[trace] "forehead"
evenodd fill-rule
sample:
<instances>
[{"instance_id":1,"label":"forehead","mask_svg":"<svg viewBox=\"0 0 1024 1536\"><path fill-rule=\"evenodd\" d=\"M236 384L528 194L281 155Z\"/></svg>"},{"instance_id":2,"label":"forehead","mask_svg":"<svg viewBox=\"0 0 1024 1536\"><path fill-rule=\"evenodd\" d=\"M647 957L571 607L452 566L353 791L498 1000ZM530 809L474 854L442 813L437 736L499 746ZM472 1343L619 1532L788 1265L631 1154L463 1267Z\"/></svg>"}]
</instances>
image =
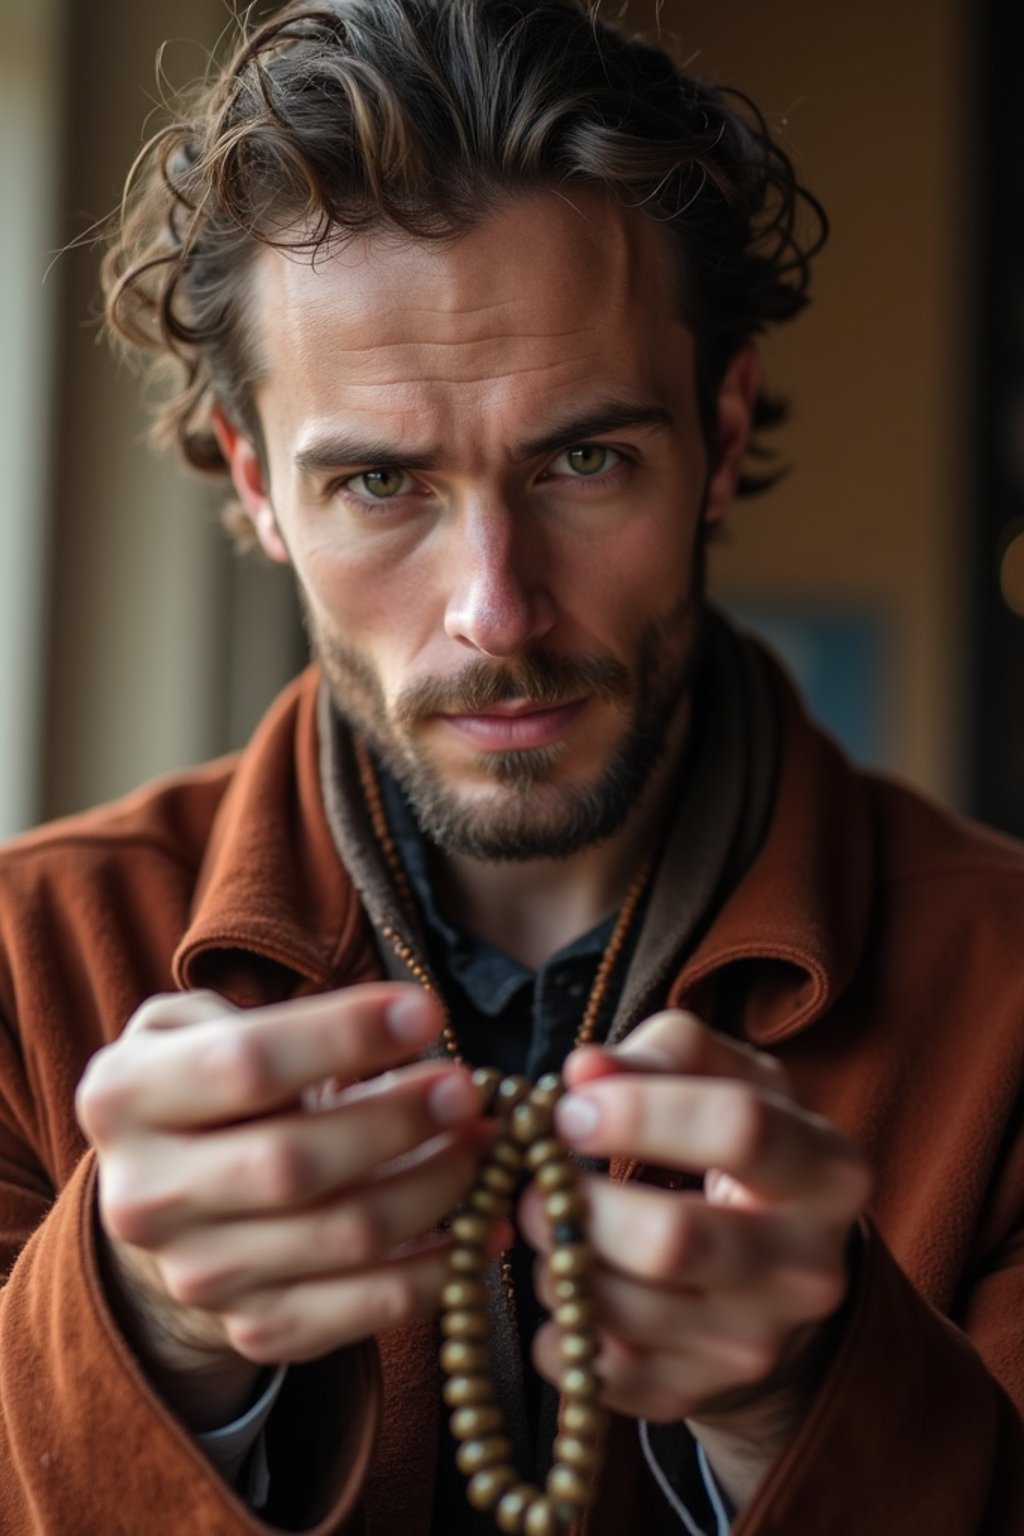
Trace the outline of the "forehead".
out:
<instances>
[{"instance_id":1,"label":"forehead","mask_svg":"<svg viewBox=\"0 0 1024 1536\"><path fill-rule=\"evenodd\" d=\"M267 249L257 260L253 296L264 392L274 393L276 408L325 415L338 408L380 410L460 409L459 401L512 392L518 397L575 390L597 371L605 384L613 373L622 386L651 387L672 332L681 332L675 276L667 236L653 221L591 190L569 194L545 193L508 205L453 241L417 241L378 228L339 243L312 263L307 256Z\"/></svg>"}]
</instances>

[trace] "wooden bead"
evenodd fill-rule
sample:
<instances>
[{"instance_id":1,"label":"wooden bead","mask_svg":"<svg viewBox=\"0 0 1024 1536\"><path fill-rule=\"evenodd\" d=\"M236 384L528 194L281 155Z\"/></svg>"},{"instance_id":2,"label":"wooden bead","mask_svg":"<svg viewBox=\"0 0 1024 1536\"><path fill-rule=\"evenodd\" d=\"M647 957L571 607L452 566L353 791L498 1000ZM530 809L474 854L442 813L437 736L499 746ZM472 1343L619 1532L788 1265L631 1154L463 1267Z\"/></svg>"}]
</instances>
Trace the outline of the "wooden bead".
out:
<instances>
[{"instance_id":1,"label":"wooden bead","mask_svg":"<svg viewBox=\"0 0 1024 1536\"><path fill-rule=\"evenodd\" d=\"M536 1143L525 1149L524 1160L528 1170L535 1173L544 1165L550 1162L564 1163L567 1159L566 1149L560 1141L553 1137L549 1137Z\"/></svg>"},{"instance_id":2,"label":"wooden bead","mask_svg":"<svg viewBox=\"0 0 1024 1536\"><path fill-rule=\"evenodd\" d=\"M561 1406L559 1427L561 1433L571 1436L595 1439L603 1431L606 1421L605 1411L589 1401L575 1400L564 1402Z\"/></svg>"},{"instance_id":3,"label":"wooden bead","mask_svg":"<svg viewBox=\"0 0 1024 1536\"><path fill-rule=\"evenodd\" d=\"M451 1416L449 1422L452 1435L459 1441L483 1438L502 1429L504 1422L501 1410L496 1403L481 1403L458 1408Z\"/></svg>"},{"instance_id":4,"label":"wooden bead","mask_svg":"<svg viewBox=\"0 0 1024 1536\"><path fill-rule=\"evenodd\" d=\"M447 1282L441 1293L441 1304L447 1310L460 1310L470 1308L485 1307L487 1302L487 1290L482 1281L461 1277Z\"/></svg>"},{"instance_id":5,"label":"wooden bead","mask_svg":"<svg viewBox=\"0 0 1024 1536\"><path fill-rule=\"evenodd\" d=\"M465 1406L493 1403L495 1398L495 1388L489 1375L476 1374L453 1374L443 1383L442 1394L447 1407L457 1409Z\"/></svg>"},{"instance_id":6,"label":"wooden bead","mask_svg":"<svg viewBox=\"0 0 1024 1536\"><path fill-rule=\"evenodd\" d=\"M524 1161L523 1149L509 1138L503 1136L496 1141L491 1148L488 1157L489 1161L507 1168L517 1174L522 1170Z\"/></svg>"},{"instance_id":7,"label":"wooden bead","mask_svg":"<svg viewBox=\"0 0 1024 1536\"><path fill-rule=\"evenodd\" d=\"M578 1300L584 1297L589 1297L591 1290L592 1274L588 1273L579 1276L571 1277L558 1277L552 1276L552 1288L556 1304Z\"/></svg>"},{"instance_id":8,"label":"wooden bead","mask_svg":"<svg viewBox=\"0 0 1024 1536\"><path fill-rule=\"evenodd\" d=\"M490 1223L508 1211L510 1203L508 1193L491 1188L479 1181L470 1192L467 1203L472 1211L481 1215Z\"/></svg>"},{"instance_id":9,"label":"wooden bead","mask_svg":"<svg viewBox=\"0 0 1024 1536\"><path fill-rule=\"evenodd\" d=\"M563 1464L556 1464L551 1469L546 1480L546 1491L553 1500L563 1501L581 1507L588 1502L588 1486L581 1474L570 1466Z\"/></svg>"},{"instance_id":10,"label":"wooden bead","mask_svg":"<svg viewBox=\"0 0 1024 1536\"><path fill-rule=\"evenodd\" d=\"M532 1086L527 1078L516 1075L510 1075L503 1078L496 1093L495 1104L495 1111L506 1120L517 1104L527 1097Z\"/></svg>"},{"instance_id":11,"label":"wooden bead","mask_svg":"<svg viewBox=\"0 0 1024 1536\"><path fill-rule=\"evenodd\" d=\"M502 1075L499 1069L492 1067L481 1067L472 1072L472 1081L478 1092L480 1097L482 1113L487 1116L492 1114L498 1089L502 1080Z\"/></svg>"},{"instance_id":12,"label":"wooden bead","mask_svg":"<svg viewBox=\"0 0 1024 1536\"><path fill-rule=\"evenodd\" d=\"M552 1112L550 1106L535 1102L532 1097L521 1103L512 1111L508 1122L510 1135L517 1142L525 1146L531 1145L547 1135L550 1129Z\"/></svg>"},{"instance_id":13,"label":"wooden bead","mask_svg":"<svg viewBox=\"0 0 1024 1536\"><path fill-rule=\"evenodd\" d=\"M551 1498L541 1495L532 1502L527 1511L523 1526L524 1536L558 1536L560 1523Z\"/></svg>"},{"instance_id":14,"label":"wooden bead","mask_svg":"<svg viewBox=\"0 0 1024 1536\"><path fill-rule=\"evenodd\" d=\"M462 1339L482 1339L487 1337L489 1329L486 1313L481 1309L448 1310L442 1314L440 1326L442 1334L447 1338Z\"/></svg>"},{"instance_id":15,"label":"wooden bead","mask_svg":"<svg viewBox=\"0 0 1024 1536\"><path fill-rule=\"evenodd\" d=\"M560 1159L547 1161L539 1167L535 1175L536 1183L542 1194L547 1195L557 1190L574 1187L578 1176L574 1166L564 1154Z\"/></svg>"},{"instance_id":16,"label":"wooden bead","mask_svg":"<svg viewBox=\"0 0 1024 1536\"><path fill-rule=\"evenodd\" d=\"M598 1352L597 1341L591 1333L576 1331L565 1333L559 1341L560 1356L566 1363L579 1364L592 1360Z\"/></svg>"},{"instance_id":17,"label":"wooden bead","mask_svg":"<svg viewBox=\"0 0 1024 1536\"><path fill-rule=\"evenodd\" d=\"M594 1263L594 1253L589 1243L579 1243L557 1248L549 1257L548 1263L551 1275L557 1279L566 1278L575 1279L591 1273Z\"/></svg>"},{"instance_id":18,"label":"wooden bead","mask_svg":"<svg viewBox=\"0 0 1024 1536\"><path fill-rule=\"evenodd\" d=\"M467 1440L459 1446L456 1455L456 1464L465 1476L472 1476L477 1472L496 1465L508 1465L512 1452L511 1442L504 1436L492 1436Z\"/></svg>"},{"instance_id":19,"label":"wooden bead","mask_svg":"<svg viewBox=\"0 0 1024 1536\"><path fill-rule=\"evenodd\" d=\"M495 1518L499 1529L506 1533L521 1533L526 1513L531 1504L542 1495L540 1489L533 1485L525 1483L516 1483L501 1499L497 1507Z\"/></svg>"},{"instance_id":20,"label":"wooden bead","mask_svg":"<svg viewBox=\"0 0 1024 1536\"><path fill-rule=\"evenodd\" d=\"M447 1378L443 1385L458 1466L468 1479L468 1499L473 1508L492 1511L499 1530L513 1536L556 1536L574 1526L589 1497L588 1477L598 1462L597 1440L607 1419L595 1402L601 1386L591 1363L599 1348L594 1330L595 1308L590 1292L596 1255L584 1237L585 1201L577 1186L578 1172L565 1147L551 1132L553 1110L564 1089L558 1074L549 1074L532 1087L524 1077L499 1075L493 1067L473 1073L484 1111L503 1120L504 1130L487 1154L468 1197L450 1224L454 1243L449 1255L449 1276L442 1297L440 1362ZM538 1183L556 1244L549 1263L563 1364L559 1385L563 1399L554 1456L545 1491L522 1480L511 1462L512 1450L489 1371L487 1289L483 1278L489 1234L495 1219L507 1213L525 1167Z\"/></svg>"},{"instance_id":21,"label":"wooden bead","mask_svg":"<svg viewBox=\"0 0 1024 1536\"><path fill-rule=\"evenodd\" d=\"M560 1073L553 1072L542 1075L534 1085L530 1096L533 1101L547 1104L552 1108L564 1094L565 1088Z\"/></svg>"},{"instance_id":22,"label":"wooden bead","mask_svg":"<svg viewBox=\"0 0 1024 1536\"><path fill-rule=\"evenodd\" d=\"M519 1475L512 1466L496 1466L476 1473L469 1482L467 1489L467 1497L473 1507L480 1510L488 1510L493 1508L503 1494L513 1485L519 1482Z\"/></svg>"},{"instance_id":23,"label":"wooden bead","mask_svg":"<svg viewBox=\"0 0 1024 1536\"><path fill-rule=\"evenodd\" d=\"M594 1441L582 1438L578 1435L559 1434L554 1441L553 1454L556 1461L584 1472L592 1471L596 1467L598 1459L598 1450ZM581 1404L570 1404L566 1407L586 1406Z\"/></svg>"},{"instance_id":24,"label":"wooden bead","mask_svg":"<svg viewBox=\"0 0 1024 1536\"><path fill-rule=\"evenodd\" d=\"M566 1366L559 1379L559 1390L564 1398L592 1400L598 1396L599 1384L595 1372L587 1366L581 1365Z\"/></svg>"},{"instance_id":25,"label":"wooden bead","mask_svg":"<svg viewBox=\"0 0 1024 1536\"><path fill-rule=\"evenodd\" d=\"M548 1221L554 1226L566 1221L577 1222L582 1221L586 1213L585 1201L577 1188L565 1187L554 1191L545 1197L544 1210Z\"/></svg>"},{"instance_id":26,"label":"wooden bead","mask_svg":"<svg viewBox=\"0 0 1024 1536\"><path fill-rule=\"evenodd\" d=\"M451 1229L458 1243L480 1247L484 1245L487 1239L491 1223L486 1217L475 1211L462 1210L453 1219Z\"/></svg>"},{"instance_id":27,"label":"wooden bead","mask_svg":"<svg viewBox=\"0 0 1024 1536\"><path fill-rule=\"evenodd\" d=\"M563 1302L556 1306L552 1316L557 1326L566 1331L577 1331L593 1327L596 1316L596 1306L591 1298L577 1297Z\"/></svg>"},{"instance_id":28,"label":"wooden bead","mask_svg":"<svg viewBox=\"0 0 1024 1536\"><path fill-rule=\"evenodd\" d=\"M484 1252L481 1246L460 1244L449 1251L448 1266L454 1276L477 1276L481 1274L485 1266Z\"/></svg>"},{"instance_id":29,"label":"wooden bead","mask_svg":"<svg viewBox=\"0 0 1024 1536\"><path fill-rule=\"evenodd\" d=\"M489 1353L486 1345L462 1338L445 1339L440 1351L440 1360L443 1370L452 1375L471 1375L485 1372L489 1365Z\"/></svg>"},{"instance_id":30,"label":"wooden bead","mask_svg":"<svg viewBox=\"0 0 1024 1536\"><path fill-rule=\"evenodd\" d=\"M478 1177L478 1187L482 1186L502 1194L510 1196L514 1191L518 1182L516 1173L511 1169L498 1162L488 1161L481 1168Z\"/></svg>"}]
</instances>

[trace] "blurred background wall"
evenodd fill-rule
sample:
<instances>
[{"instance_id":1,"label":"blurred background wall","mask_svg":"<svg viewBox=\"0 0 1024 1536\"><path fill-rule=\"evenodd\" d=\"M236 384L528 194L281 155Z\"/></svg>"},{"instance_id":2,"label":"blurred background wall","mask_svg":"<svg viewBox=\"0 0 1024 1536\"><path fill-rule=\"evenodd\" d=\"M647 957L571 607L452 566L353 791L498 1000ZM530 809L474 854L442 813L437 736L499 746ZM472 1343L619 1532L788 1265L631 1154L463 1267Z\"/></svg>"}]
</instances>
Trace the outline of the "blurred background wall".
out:
<instances>
[{"instance_id":1,"label":"blurred background wall","mask_svg":"<svg viewBox=\"0 0 1024 1536\"><path fill-rule=\"evenodd\" d=\"M695 70L746 89L778 128L833 220L809 313L765 348L769 382L793 400L792 418L778 440L791 471L769 495L740 506L712 564L712 591L783 649L820 710L858 754L908 777L939 797L1024 832L1024 743L1018 780L1005 774L1006 743L1017 728L1023 623L999 597L997 560L1014 507L1002 497L989 356L1001 316L977 291L999 288L987 264L1001 235L989 151L1000 0L836 0L663 0L657 23ZM0 0L0 185L9 219L0 255L0 449L5 467L0 504L0 834L121 792L149 776L228 749L242 741L266 701L303 662L304 648L287 574L232 554L215 520L221 493L149 454L138 384L97 342L97 253L88 232L112 208L157 99L156 51L169 38L162 68L175 86L199 74L228 17L221 0L178 0L169 8L130 0ZM999 755L1006 786L995 794L987 768ZM628 15L647 27L655 11L637 1Z\"/></svg>"}]
</instances>

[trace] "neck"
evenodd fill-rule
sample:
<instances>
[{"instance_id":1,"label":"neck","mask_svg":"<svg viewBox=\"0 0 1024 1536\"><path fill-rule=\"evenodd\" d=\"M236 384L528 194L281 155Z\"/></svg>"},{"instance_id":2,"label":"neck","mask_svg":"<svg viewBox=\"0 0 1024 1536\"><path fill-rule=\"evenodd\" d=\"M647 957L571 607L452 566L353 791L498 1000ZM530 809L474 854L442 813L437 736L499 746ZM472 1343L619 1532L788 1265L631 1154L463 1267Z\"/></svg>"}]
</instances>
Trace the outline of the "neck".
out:
<instances>
[{"instance_id":1,"label":"neck","mask_svg":"<svg viewBox=\"0 0 1024 1536\"><path fill-rule=\"evenodd\" d=\"M495 863L449 853L436 853L435 878L439 901L448 916L532 969L538 969L555 952L617 910L666 817L667 805L685 746L689 714L685 710L673 726L670 744L622 829L614 836L567 858Z\"/></svg>"}]
</instances>

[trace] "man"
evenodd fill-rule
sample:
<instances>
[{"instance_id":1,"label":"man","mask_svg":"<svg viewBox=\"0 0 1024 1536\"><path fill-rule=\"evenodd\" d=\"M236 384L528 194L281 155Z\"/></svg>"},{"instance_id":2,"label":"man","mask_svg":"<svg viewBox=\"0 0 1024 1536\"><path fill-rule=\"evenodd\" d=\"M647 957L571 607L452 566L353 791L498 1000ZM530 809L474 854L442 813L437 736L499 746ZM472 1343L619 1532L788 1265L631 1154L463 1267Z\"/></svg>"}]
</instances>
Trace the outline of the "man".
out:
<instances>
[{"instance_id":1,"label":"man","mask_svg":"<svg viewBox=\"0 0 1024 1536\"><path fill-rule=\"evenodd\" d=\"M468 1063L535 1075L566 1064L556 1129L581 1162L608 1434L599 1445L585 1530L1013 1533L1024 1528L1021 1238L1021 852L852 769L806 719L777 669L704 607L703 548L740 484L753 430L766 421L754 337L803 306L808 275L792 169L754 119L567 0L345 0L286 10L256 30L183 122L153 145L106 273L111 323L179 371L161 421L195 465L227 471L262 550L295 570L318 664L277 703L245 753L20 841L3 862L3 1217L12 1268L2 1299L3 1511L7 1531L432 1532L557 1529L554 1501L498 1487L482 1511L467 1505L443 1417L434 1327L452 1244L445 1227L494 1136ZM491 1315L499 1392L522 1476L542 1489L554 1437L562 1335L537 1309L556 1295L544 1258L555 1238L533 1185L517 1207L524 1239L497 1225Z\"/></svg>"}]
</instances>

